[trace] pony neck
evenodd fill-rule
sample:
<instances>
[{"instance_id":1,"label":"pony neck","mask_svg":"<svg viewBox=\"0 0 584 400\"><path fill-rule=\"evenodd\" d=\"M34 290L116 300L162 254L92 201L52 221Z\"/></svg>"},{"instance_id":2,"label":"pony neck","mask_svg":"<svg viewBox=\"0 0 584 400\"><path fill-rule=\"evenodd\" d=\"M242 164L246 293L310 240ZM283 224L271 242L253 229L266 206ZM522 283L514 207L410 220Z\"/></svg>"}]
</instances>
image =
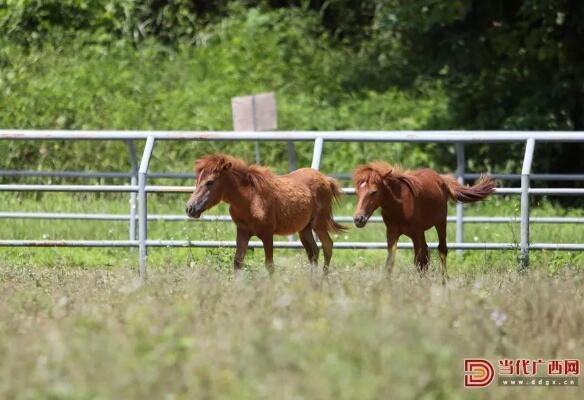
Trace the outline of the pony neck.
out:
<instances>
[{"instance_id":1,"label":"pony neck","mask_svg":"<svg viewBox=\"0 0 584 400\"><path fill-rule=\"evenodd\" d=\"M227 203L232 207L237 209L242 208L249 208L250 200L250 192L248 187L242 183L239 178L232 173L227 175L227 183L223 191L222 200Z\"/></svg>"},{"instance_id":2,"label":"pony neck","mask_svg":"<svg viewBox=\"0 0 584 400\"><path fill-rule=\"evenodd\" d=\"M398 180L393 180L386 182L383 185L386 196L382 196L383 201L387 206L392 207L397 206L401 206L404 200L400 196L403 186L402 182Z\"/></svg>"}]
</instances>

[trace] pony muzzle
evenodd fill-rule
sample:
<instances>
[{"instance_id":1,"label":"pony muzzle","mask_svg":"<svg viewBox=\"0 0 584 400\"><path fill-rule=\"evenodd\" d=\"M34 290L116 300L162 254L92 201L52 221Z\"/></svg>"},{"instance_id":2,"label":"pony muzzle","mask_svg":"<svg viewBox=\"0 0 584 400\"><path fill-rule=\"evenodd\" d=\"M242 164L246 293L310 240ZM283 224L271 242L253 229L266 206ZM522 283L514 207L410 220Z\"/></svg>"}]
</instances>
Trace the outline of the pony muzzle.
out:
<instances>
[{"instance_id":1,"label":"pony muzzle","mask_svg":"<svg viewBox=\"0 0 584 400\"><path fill-rule=\"evenodd\" d=\"M365 226L367 223L369 218L370 217L364 214L359 214L361 215L355 215L353 219L354 219L354 223L357 228L361 228Z\"/></svg>"},{"instance_id":2,"label":"pony muzzle","mask_svg":"<svg viewBox=\"0 0 584 400\"><path fill-rule=\"evenodd\" d=\"M195 219L199 218L204 210L203 206L202 206L201 202L196 202L194 203L187 203L185 207L185 211L188 216Z\"/></svg>"}]
</instances>

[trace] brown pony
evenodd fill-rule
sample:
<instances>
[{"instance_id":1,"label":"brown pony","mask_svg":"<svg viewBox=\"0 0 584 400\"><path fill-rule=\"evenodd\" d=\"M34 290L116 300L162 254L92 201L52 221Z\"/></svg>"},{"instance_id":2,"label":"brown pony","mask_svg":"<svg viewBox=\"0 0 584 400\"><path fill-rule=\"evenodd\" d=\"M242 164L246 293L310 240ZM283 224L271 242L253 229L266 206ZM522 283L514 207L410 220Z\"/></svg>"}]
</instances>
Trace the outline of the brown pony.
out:
<instances>
[{"instance_id":1,"label":"brown pony","mask_svg":"<svg viewBox=\"0 0 584 400\"><path fill-rule=\"evenodd\" d=\"M494 179L482 176L474 186L462 186L452 176L440 175L430 168L413 171L405 171L396 166L392 166L384 162L376 161L356 168L353 174L353 182L356 189L358 201L353 223L359 228L364 227L372 214L377 208L381 207L383 220L386 226L388 253L386 267L389 273L393 268L398 239L403 234L412 239L414 247L414 261L420 272L425 271L429 262L428 249L424 232L432 227L436 228L438 235L442 277L444 283L448 277L446 267L447 246L446 237L447 215L447 200L459 201L465 203L482 200L495 191Z\"/></svg>"},{"instance_id":2,"label":"brown pony","mask_svg":"<svg viewBox=\"0 0 584 400\"><path fill-rule=\"evenodd\" d=\"M195 162L195 169L198 175L195 190L186 206L186 214L193 218L199 218L202 213L222 201L230 205L229 212L237 227L236 250L234 261L234 270L241 269L250 238L255 235L263 242L265 257L265 265L269 272L273 272L273 236L298 233L312 266L317 266L319 250L313 235L313 230L320 239L324 254L324 267L327 271L331 259L333 243L329 233L346 229L334 221L332 213L333 201L338 199L342 192L336 181L311 168L303 168L283 176L277 176L270 169L256 165L248 165L242 160L224 154L215 154L203 157Z\"/></svg>"}]
</instances>

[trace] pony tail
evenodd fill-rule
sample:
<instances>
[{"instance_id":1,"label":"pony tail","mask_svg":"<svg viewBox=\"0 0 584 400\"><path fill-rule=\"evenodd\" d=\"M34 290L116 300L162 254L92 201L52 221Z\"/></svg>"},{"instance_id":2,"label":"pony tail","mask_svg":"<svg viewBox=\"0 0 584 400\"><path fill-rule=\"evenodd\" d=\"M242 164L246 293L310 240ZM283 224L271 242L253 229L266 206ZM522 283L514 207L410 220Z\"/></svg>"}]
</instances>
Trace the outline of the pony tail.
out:
<instances>
[{"instance_id":1,"label":"pony tail","mask_svg":"<svg viewBox=\"0 0 584 400\"><path fill-rule=\"evenodd\" d=\"M335 202L339 202L341 198L344 194L340 185L334 178L328 177L327 177L332 195Z\"/></svg>"},{"instance_id":2,"label":"pony tail","mask_svg":"<svg viewBox=\"0 0 584 400\"><path fill-rule=\"evenodd\" d=\"M443 175L442 177L447 187L449 196L451 200L466 203L474 202L482 200L492 194L495 190L496 185L494 179L488 176L481 176L475 185L471 186L462 186L454 177Z\"/></svg>"},{"instance_id":3,"label":"pony tail","mask_svg":"<svg viewBox=\"0 0 584 400\"><path fill-rule=\"evenodd\" d=\"M337 233L339 233L347 230L348 228L334 221L333 210L333 201L338 204L341 198L344 194L341 187L337 181L333 178L327 177L329 185L329 189L331 196L331 200L329 204L329 208L327 218L327 231Z\"/></svg>"}]
</instances>

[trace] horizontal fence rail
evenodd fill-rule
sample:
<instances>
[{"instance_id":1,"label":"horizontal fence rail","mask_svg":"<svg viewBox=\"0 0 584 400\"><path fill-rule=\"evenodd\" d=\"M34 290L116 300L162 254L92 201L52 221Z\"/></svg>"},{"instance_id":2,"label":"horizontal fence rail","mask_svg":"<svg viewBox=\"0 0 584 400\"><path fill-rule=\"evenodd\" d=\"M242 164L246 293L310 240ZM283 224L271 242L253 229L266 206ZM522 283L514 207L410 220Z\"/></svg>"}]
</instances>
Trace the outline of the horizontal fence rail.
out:
<instances>
[{"instance_id":1,"label":"horizontal fence rail","mask_svg":"<svg viewBox=\"0 0 584 400\"><path fill-rule=\"evenodd\" d=\"M0 191L7 191L24 192L28 191L35 192L115 192L128 193L132 192L137 193L141 189L137 186L125 185L53 185L0 184ZM527 193L537 195L584 195L584 189L578 188L528 188ZM144 190L149 193L192 193L195 187L171 186L145 186ZM518 195L522 194L522 188L499 188L493 193L499 195ZM354 195L356 192L354 188L342 188L344 194Z\"/></svg>"},{"instance_id":2,"label":"horizontal fence rail","mask_svg":"<svg viewBox=\"0 0 584 400\"><path fill-rule=\"evenodd\" d=\"M0 240L0 247L119 247L140 247L140 241L116 240ZM236 241L170 240L148 240L144 243L149 247L183 247L206 248L236 248ZM520 244L516 243L447 243L448 248L456 250L515 250L520 249ZM335 242L334 249L341 249L356 250L363 249L387 249L387 242ZM536 250L570 251L584 250L584 244L532 243L529 249ZM297 249L303 248L300 241L274 241L274 248ZM398 243L398 249L413 249L413 244L409 242ZM264 245L259 241L249 241L249 248L260 248ZM428 242L428 247L432 249L438 249L438 243Z\"/></svg>"},{"instance_id":3,"label":"horizontal fence rail","mask_svg":"<svg viewBox=\"0 0 584 400\"><path fill-rule=\"evenodd\" d=\"M0 170L0 176L16 178L28 177L122 179L128 182L122 185L0 184L0 191L13 192L97 192L130 193L130 214L11 212L0 212L0 219L23 219L121 221L129 222L129 240L0 240L0 247L16 246L43 247L139 247L139 271L142 279L146 279L147 248L152 247L235 247L235 241L152 240L148 238L147 225L149 221L188 221L186 215L171 215L148 214L147 193L189 193L195 189L191 186L147 185L147 179L194 179L193 173L147 172L156 141L164 140L217 141L312 141L314 145L311 167L319 170L326 142L393 142L454 144L457 156L456 177L462 184L481 175L465 171L464 144L522 142L526 143L521 174L491 174L498 180L520 181L519 188L497 188L496 195L519 195L521 199L520 215L515 217L465 217L463 205L457 204L456 215L448 217L448 222L456 222L456 242L447 245L454 250L519 250L522 267L527 267L529 250L571 251L584 250L584 244L529 243L529 223L554 224L583 224L584 217L530 217L529 198L538 195L566 196L584 195L584 188L531 188L530 183L535 180L577 182L584 181L584 174L531 174L531 168L536 142L584 142L584 132L464 131L343 131L301 132L295 131L259 132L116 131L0 130L0 140L122 140L127 143L131 167L130 172L68 171L38 171ZM520 241L516 243L464 243L464 227L465 223L520 223ZM338 242L334 246L339 249L386 249L386 242ZM200 222L229 222L232 218L224 215L205 215ZM295 241L274 242L274 247L289 248L300 248L302 243ZM145 141L145 146L139 163L134 143L138 140ZM351 216L337 216L335 221L348 223L352 222ZM339 179L351 179L349 174L332 174ZM343 188L345 194L355 194L354 188ZM411 248L412 243L399 243L399 248ZM371 217L370 222L382 223L381 217ZM250 247L261 247L261 242L250 242Z\"/></svg>"},{"instance_id":4,"label":"horizontal fence rail","mask_svg":"<svg viewBox=\"0 0 584 400\"><path fill-rule=\"evenodd\" d=\"M530 139L540 142L584 142L584 132L562 131L549 132L541 131L395 131L276 131L267 132L199 131L101 131L79 130L0 130L0 139L24 140L146 140L151 137L155 140L227 141L314 141L320 138L326 142L406 142L429 143L499 143L524 142Z\"/></svg>"},{"instance_id":5,"label":"horizontal fence rail","mask_svg":"<svg viewBox=\"0 0 584 400\"><path fill-rule=\"evenodd\" d=\"M0 212L0 219L22 219L45 220L83 220L106 221L127 221L131 220L132 216L127 214L71 213L19 212ZM195 220L185 215L179 214L149 214L147 218L150 221L170 221L181 222L190 221L195 223L202 222L232 222L230 215L205 215ZM584 217L530 217L528 222L539 224L584 224ZM473 217L463 217L464 223L492 223L496 224L521 223L520 217L492 217L477 216ZM340 223L353 223L353 217L349 216L338 216L333 219ZM367 223L383 223L382 217L371 217ZM457 216L448 216L446 221L451 223L457 221ZM137 216L132 217L137 220Z\"/></svg>"},{"instance_id":6,"label":"horizontal fence rail","mask_svg":"<svg viewBox=\"0 0 584 400\"><path fill-rule=\"evenodd\" d=\"M126 179L132 178L132 173L114 172L80 171L45 171L23 170L4 170L0 169L0 176L11 177L47 177L70 178ZM531 174L531 181L584 181L584 174ZM154 179L183 179L194 180L197 176L192 173L149 172L148 177ZM490 174L490 176L497 180L521 180L521 174ZM351 180L351 174L346 173L344 174L331 174L330 177L340 180ZM477 179L482 175L478 173L465 173L461 175L465 179Z\"/></svg>"}]
</instances>

